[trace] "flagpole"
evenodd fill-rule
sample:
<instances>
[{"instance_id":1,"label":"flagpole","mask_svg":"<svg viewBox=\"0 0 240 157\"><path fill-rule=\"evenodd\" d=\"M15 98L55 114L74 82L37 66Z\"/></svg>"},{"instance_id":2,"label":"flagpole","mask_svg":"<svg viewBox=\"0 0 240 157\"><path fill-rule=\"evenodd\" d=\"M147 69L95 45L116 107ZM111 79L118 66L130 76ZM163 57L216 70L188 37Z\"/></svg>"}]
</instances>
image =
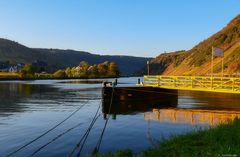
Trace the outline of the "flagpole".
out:
<instances>
[{"instance_id":1,"label":"flagpole","mask_svg":"<svg viewBox=\"0 0 240 157\"><path fill-rule=\"evenodd\" d=\"M222 61L222 78L224 75L224 56L223 54Z\"/></svg>"},{"instance_id":2,"label":"flagpole","mask_svg":"<svg viewBox=\"0 0 240 157\"><path fill-rule=\"evenodd\" d=\"M214 51L214 48L212 46L212 56L211 69L211 88L213 88L213 60L214 56L213 58Z\"/></svg>"},{"instance_id":3,"label":"flagpole","mask_svg":"<svg viewBox=\"0 0 240 157\"><path fill-rule=\"evenodd\" d=\"M214 55L213 57L214 51L214 47L212 47L212 53L211 66L211 77L213 77L213 63Z\"/></svg>"}]
</instances>

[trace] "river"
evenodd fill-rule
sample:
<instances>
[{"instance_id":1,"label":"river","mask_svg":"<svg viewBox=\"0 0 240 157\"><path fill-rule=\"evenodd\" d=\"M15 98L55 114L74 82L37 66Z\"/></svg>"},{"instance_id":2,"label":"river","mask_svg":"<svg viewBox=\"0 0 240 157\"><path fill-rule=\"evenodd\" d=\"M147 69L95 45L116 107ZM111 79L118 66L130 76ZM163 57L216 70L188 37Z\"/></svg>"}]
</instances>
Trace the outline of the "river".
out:
<instances>
[{"instance_id":1,"label":"river","mask_svg":"<svg viewBox=\"0 0 240 157\"><path fill-rule=\"evenodd\" d=\"M102 107L102 96L101 89L103 80L94 79L92 80L47 80L25 81L6 81L0 82L0 156L6 156L38 137L65 119L74 112L79 109L75 114L44 136L12 155L17 157L28 156L35 152L34 156L50 157L68 156L87 130L99 105ZM222 123L226 123L232 120L236 117L240 117L240 95L198 92L190 92L178 91L177 102L175 106L166 106L162 107L161 104L152 108L146 104L142 110L135 110L131 107L131 111L124 110L116 114L112 114L108 122L100 147L100 152L105 152L114 151L127 148L135 152L139 152L153 146L157 145L159 141L171 138L173 136L208 128ZM105 122L103 110L100 108L100 116L95 123L91 130L81 153L84 154L91 154L96 146L104 126ZM131 78L121 78L117 80L121 86L135 85L138 79L133 77ZM77 147L74 157L79 150ZM111 79L106 81L112 81Z\"/></svg>"}]
</instances>

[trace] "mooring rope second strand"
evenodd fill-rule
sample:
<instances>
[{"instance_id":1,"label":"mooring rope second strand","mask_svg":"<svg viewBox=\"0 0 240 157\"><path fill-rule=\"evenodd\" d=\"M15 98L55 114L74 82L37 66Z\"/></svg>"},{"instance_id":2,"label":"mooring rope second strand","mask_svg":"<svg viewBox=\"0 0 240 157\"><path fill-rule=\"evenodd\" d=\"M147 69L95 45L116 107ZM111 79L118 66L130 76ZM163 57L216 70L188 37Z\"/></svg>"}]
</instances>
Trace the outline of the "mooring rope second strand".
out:
<instances>
[{"instance_id":1,"label":"mooring rope second strand","mask_svg":"<svg viewBox=\"0 0 240 157\"><path fill-rule=\"evenodd\" d=\"M32 157L33 156L43 149L43 148L47 147L47 146L61 137L74 129L80 126L82 123L78 123L78 124L74 126L62 133L57 136L47 143L43 145L40 147L30 155L27 157Z\"/></svg>"},{"instance_id":2,"label":"mooring rope second strand","mask_svg":"<svg viewBox=\"0 0 240 157\"><path fill-rule=\"evenodd\" d=\"M8 154L6 157L9 157L15 154L29 145L33 143L47 134L62 124L78 112L82 107L86 105L88 101L86 102L78 108L67 117L63 120L48 130L39 136L32 140L27 143L16 150Z\"/></svg>"},{"instance_id":3,"label":"mooring rope second strand","mask_svg":"<svg viewBox=\"0 0 240 157\"><path fill-rule=\"evenodd\" d=\"M100 147L103 137L104 133L106 129L107 124L109 120L110 116L111 109L113 101L114 93L114 87L112 87L111 99L110 103L109 108L108 116L105 122L104 127L102 131L99 139L97 143L96 147L95 147L93 152L96 153L98 153L100 149Z\"/></svg>"},{"instance_id":4,"label":"mooring rope second strand","mask_svg":"<svg viewBox=\"0 0 240 157\"><path fill-rule=\"evenodd\" d=\"M97 119L98 119L100 115L98 115L98 113L100 109L101 100L98 107L98 108L89 126L82 137L79 141L75 146L71 152L69 153L68 157L71 157L74 153L78 147L79 147L83 140L86 141L86 139L90 132ZM82 145L81 148L79 149L82 149Z\"/></svg>"}]
</instances>

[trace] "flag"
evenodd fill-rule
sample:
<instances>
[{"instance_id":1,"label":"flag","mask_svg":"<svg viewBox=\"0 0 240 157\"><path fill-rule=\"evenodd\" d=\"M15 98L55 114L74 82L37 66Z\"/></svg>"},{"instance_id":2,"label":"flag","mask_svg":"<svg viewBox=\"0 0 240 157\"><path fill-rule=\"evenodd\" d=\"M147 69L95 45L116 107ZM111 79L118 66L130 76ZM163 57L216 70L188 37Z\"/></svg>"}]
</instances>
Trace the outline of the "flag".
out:
<instances>
[{"instance_id":1,"label":"flag","mask_svg":"<svg viewBox=\"0 0 240 157\"><path fill-rule=\"evenodd\" d=\"M220 48L213 47L213 53L212 51L213 55L214 56L223 57L224 55L224 53L222 49Z\"/></svg>"}]
</instances>

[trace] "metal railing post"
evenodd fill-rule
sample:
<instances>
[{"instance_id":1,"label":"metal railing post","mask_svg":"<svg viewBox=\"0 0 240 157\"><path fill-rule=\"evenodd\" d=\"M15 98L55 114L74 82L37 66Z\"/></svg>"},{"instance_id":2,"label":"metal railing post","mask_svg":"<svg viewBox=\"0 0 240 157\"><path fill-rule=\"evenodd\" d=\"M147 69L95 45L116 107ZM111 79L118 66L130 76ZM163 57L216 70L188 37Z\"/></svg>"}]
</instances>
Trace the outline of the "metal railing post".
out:
<instances>
[{"instance_id":1,"label":"metal railing post","mask_svg":"<svg viewBox=\"0 0 240 157\"><path fill-rule=\"evenodd\" d=\"M221 87L223 90L223 77L221 77Z\"/></svg>"},{"instance_id":2,"label":"metal railing post","mask_svg":"<svg viewBox=\"0 0 240 157\"><path fill-rule=\"evenodd\" d=\"M211 76L211 89L213 89L213 76Z\"/></svg>"},{"instance_id":3,"label":"metal railing post","mask_svg":"<svg viewBox=\"0 0 240 157\"><path fill-rule=\"evenodd\" d=\"M172 79L173 81L173 87L176 87L176 78L173 77Z\"/></svg>"},{"instance_id":4,"label":"metal railing post","mask_svg":"<svg viewBox=\"0 0 240 157\"><path fill-rule=\"evenodd\" d=\"M191 75L191 88L193 88L193 77Z\"/></svg>"},{"instance_id":5,"label":"metal railing post","mask_svg":"<svg viewBox=\"0 0 240 157\"><path fill-rule=\"evenodd\" d=\"M234 91L234 79L232 77L232 91Z\"/></svg>"}]
</instances>

